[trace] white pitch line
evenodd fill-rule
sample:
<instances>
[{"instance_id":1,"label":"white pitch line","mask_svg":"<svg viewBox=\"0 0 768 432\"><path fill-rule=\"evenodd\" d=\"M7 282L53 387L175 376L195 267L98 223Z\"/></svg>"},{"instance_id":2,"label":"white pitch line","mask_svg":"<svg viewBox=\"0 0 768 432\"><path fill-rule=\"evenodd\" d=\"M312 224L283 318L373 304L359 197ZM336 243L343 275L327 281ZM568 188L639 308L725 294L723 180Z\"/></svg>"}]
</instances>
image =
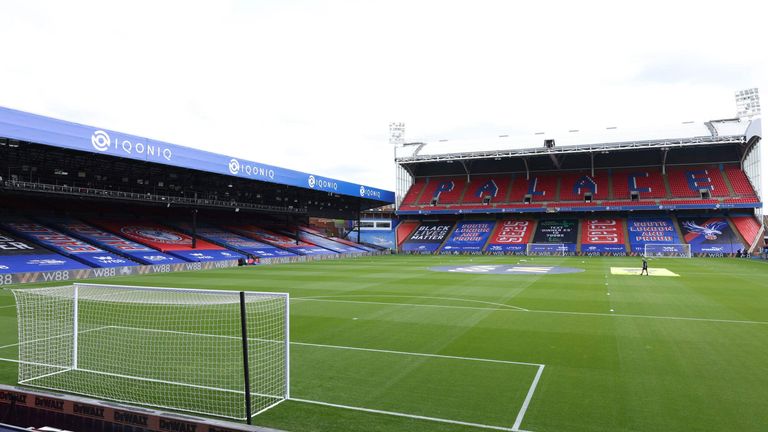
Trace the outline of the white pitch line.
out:
<instances>
[{"instance_id":1,"label":"white pitch line","mask_svg":"<svg viewBox=\"0 0 768 432\"><path fill-rule=\"evenodd\" d=\"M17 306L15 304L13 305L8 305L0 306L0 309L5 308L9 308Z\"/></svg>"},{"instance_id":2,"label":"white pitch line","mask_svg":"<svg viewBox=\"0 0 768 432\"><path fill-rule=\"evenodd\" d=\"M24 342L24 344L34 343L63 337L69 336L73 335L70 333L66 333L68 334L63 334L40 339L33 340ZM109 326L98 327L93 329L83 330L77 333L80 334L100 330L111 327ZM16 343L7 345L3 346L0 346L0 349L8 348L21 345L19 343Z\"/></svg>"},{"instance_id":3,"label":"white pitch line","mask_svg":"<svg viewBox=\"0 0 768 432\"><path fill-rule=\"evenodd\" d=\"M513 430L518 431L527 410L544 369L545 365L540 365L538 370L530 387L523 404L516 418L515 424L513 426Z\"/></svg>"},{"instance_id":4,"label":"white pitch line","mask_svg":"<svg viewBox=\"0 0 768 432\"><path fill-rule=\"evenodd\" d=\"M437 354L400 351L380 349L334 345L312 343L306 342L299 342L291 341L291 345L311 346L335 349L341 349L385 353L392 354L416 356L439 358L473 361L508 364L513 364L538 367L544 366L542 364L534 363L472 357L453 356ZM201 334L195 333L156 329L147 329L116 326L107 326L100 329L113 328L166 333L198 336L224 338L231 339L241 339L235 336ZM249 338L249 340L256 340L268 342L282 343L282 341L275 341L253 338Z\"/></svg>"},{"instance_id":5,"label":"white pitch line","mask_svg":"<svg viewBox=\"0 0 768 432\"><path fill-rule=\"evenodd\" d=\"M405 295L334 295L330 296L318 296L296 297L291 300L304 300L325 299L330 298L330 299L342 297L360 297L389 298L410 298L431 299L444 300L461 301L465 302L485 304L502 307L503 308L510 308L525 311L529 310L524 308L502 303L491 302L461 298L449 297L418 296ZM438 305L428 305L431 306L440 306Z\"/></svg>"},{"instance_id":6,"label":"white pitch line","mask_svg":"<svg viewBox=\"0 0 768 432\"><path fill-rule=\"evenodd\" d=\"M310 298L304 297L302 298L296 298L291 300L302 301L331 302L346 303L371 304L383 304L396 305L420 307L437 308L467 309L474 310L486 310L490 311L503 310L507 310L523 312L528 312L528 309L508 305L503 308L468 306L446 305L423 304L388 302L363 301L347 300L340 300L317 298ZM364 296L367 297L376 297L374 296Z\"/></svg>"},{"instance_id":7,"label":"white pitch line","mask_svg":"<svg viewBox=\"0 0 768 432\"><path fill-rule=\"evenodd\" d=\"M530 313L553 314L584 316L593 316L616 317L673 320L694 321L720 323L768 325L768 321L736 320L687 317L661 316L629 314L613 314L590 312L557 311L545 310L524 310L505 308L488 308L464 306L438 305L417 304L409 303L401 303L366 301L319 299L300 298L307 301L330 302L360 304L370 304L398 306L431 307L480 310L503 311L521 313Z\"/></svg>"},{"instance_id":8,"label":"white pitch line","mask_svg":"<svg viewBox=\"0 0 768 432\"><path fill-rule=\"evenodd\" d=\"M359 411L377 414L381 414L399 417L451 424L467 426L486 429L497 430L512 432L520 432L516 429L505 427L461 421L410 414L392 411L387 411L367 408L344 405L312 400L293 398L288 400L303 403L312 404L344 409Z\"/></svg>"},{"instance_id":9,"label":"white pitch line","mask_svg":"<svg viewBox=\"0 0 768 432\"><path fill-rule=\"evenodd\" d=\"M532 366L540 368L544 366L543 364L504 360L469 357L455 356L435 354L410 352L378 349L354 347L321 344L300 342L291 342L292 345L312 346L336 349L341 349L361 351L375 352L402 355L419 356L426 357L450 359L495 363L521 365L528 366Z\"/></svg>"}]
</instances>

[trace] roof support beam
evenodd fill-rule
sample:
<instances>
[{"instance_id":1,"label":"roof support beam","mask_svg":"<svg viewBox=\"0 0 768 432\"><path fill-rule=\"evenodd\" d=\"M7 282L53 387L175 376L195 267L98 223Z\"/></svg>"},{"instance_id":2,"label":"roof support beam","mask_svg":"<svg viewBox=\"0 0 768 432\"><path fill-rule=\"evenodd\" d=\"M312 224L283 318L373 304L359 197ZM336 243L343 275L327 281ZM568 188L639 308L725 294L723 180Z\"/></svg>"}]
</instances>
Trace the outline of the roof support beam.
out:
<instances>
[{"instance_id":1,"label":"roof support beam","mask_svg":"<svg viewBox=\"0 0 768 432\"><path fill-rule=\"evenodd\" d=\"M661 163L662 167L662 174L665 175L666 175L666 162L668 154L669 149L667 148L662 148L662 159Z\"/></svg>"},{"instance_id":2,"label":"roof support beam","mask_svg":"<svg viewBox=\"0 0 768 432\"><path fill-rule=\"evenodd\" d=\"M561 168L561 163L556 154L552 153L548 156L550 156L550 158L553 162L556 168L559 169Z\"/></svg>"},{"instance_id":3,"label":"roof support beam","mask_svg":"<svg viewBox=\"0 0 768 432\"><path fill-rule=\"evenodd\" d=\"M470 182L470 173L467 161L465 160L461 160L460 162L465 171L467 178L467 182Z\"/></svg>"},{"instance_id":4,"label":"roof support beam","mask_svg":"<svg viewBox=\"0 0 768 432\"><path fill-rule=\"evenodd\" d=\"M530 180L530 172L529 167L527 162L527 158L523 157L522 159L524 163L526 172L526 180Z\"/></svg>"}]
</instances>

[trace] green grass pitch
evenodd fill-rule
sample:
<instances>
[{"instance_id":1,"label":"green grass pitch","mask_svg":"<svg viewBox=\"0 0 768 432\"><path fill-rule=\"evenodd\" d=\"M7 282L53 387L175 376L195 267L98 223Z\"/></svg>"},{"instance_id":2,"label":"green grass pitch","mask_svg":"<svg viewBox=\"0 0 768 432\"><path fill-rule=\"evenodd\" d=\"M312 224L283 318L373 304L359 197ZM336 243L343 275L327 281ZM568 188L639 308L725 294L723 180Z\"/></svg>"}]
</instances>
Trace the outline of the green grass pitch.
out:
<instances>
[{"instance_id":1,"label":"green grass pitch","mask_svg":"<svg viewBox=\"0 0 768 432\"><path fill-rule=\"evenodd\" d=\"M768 424L768 262L731 259L655 259L649 267L669 269L680 277L611 275L613 267L640 267L640 258L413 256L388 256L99 280L93 282L191 288L287 292L291 293L291 399L255 418L255 424L291 431L481 431L490 428L539 432L611 431L765 431ZM432 266L514 264L523 259L538 266L565 266L585 269L583 273L514 275L438 273L427 270ZM16 359L16 319L11 292L1 291L0 300L0 358ZM16 363L0 360L0 383L16 384Z\"/></svg>"}]
</instances>

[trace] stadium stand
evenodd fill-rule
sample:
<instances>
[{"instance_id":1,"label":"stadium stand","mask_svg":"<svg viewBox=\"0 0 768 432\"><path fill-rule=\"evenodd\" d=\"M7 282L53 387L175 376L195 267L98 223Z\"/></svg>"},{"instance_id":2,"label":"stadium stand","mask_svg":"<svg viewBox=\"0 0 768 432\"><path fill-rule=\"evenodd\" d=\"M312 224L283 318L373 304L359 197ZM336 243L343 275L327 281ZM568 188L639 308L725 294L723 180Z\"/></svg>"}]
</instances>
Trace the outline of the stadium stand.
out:
<instances>
[{"instance_id":1,"label":"stadium stand","mask_svg":"<svg viewBox=\"0 0 768 432\"><path fill-rule=\"evenodd\" d=\"M185 260L159 251L159 250L132 241L112 233L107 232L78 220L66 218L47 218L46 221L60 230L73 236L98 246L104 249L120 255L126 256L143 265L164 264L186 262Z\"/></svg>"},{"instance_id":2,"label":"stadium stand","mask_svg":"<svg viewBox=\"0 0 768 432\"><path fill-rule=\"evenodd\" d=\"M332 246L332 250L342 253L347 253L358 254L358 253L371 251L371 249L359 244L335 237L326 235L320 231L307 226L298 226L294 228L302 232L311 235L323 242L327 242L328 245ZM310 237L306 238L311 241Z\"/></svg>"},{"instance_id":3,"label":"stadium stand","mask_svg":"<svg viewBox=\"0 0 768 432\"><path fill-rule=\"evenodd\" d=\"M318 232L305 227L293 227L289 230L284 230L285 233L298 238L305 242L337 253L354 254L360 254L364 252L362 249L336 242L330 239Z\"/></svg>"},{"instance_id":4,"label":"stadium stand","mask_svg":"<svg viewBox=\"0 0 768 432\"><path fill-rule=\"evenodd\" d=\"M3 230L0 230L0 274L46 271L74 270L90 268L82 263L66 257L60 254Z\"/></svg>"},{"instance_id":5,"label":"stadium stand","mask_svg":"<svg viewBox=\"0 0 768 432\"><path fill-rule=\"evenodd\" d=\"M90 267L116 267L137 265L136 262L125 257L105 250L92 244L63 233L53 228L26 219L17 219L2 223L3 227L13 233L84 264Z\"/></svg>"},{"instance_id":6,"label":"stadium stand","mask_svg":"<svg viewBox=\"0 0 768 432\"><path fill-rule=\"evenodd\" d=\"M609 179L606 172L597 171L594 176L587 172L574 172L564 174L560 179L560 201L584 201L585 194L590 193L593 200L603 200L609 198Z\"/></svg>"},{"instance_id":7,"label":"stadium stand","mask_svg":"<svg viewBox=\"0 0 768 432\"><path fill-rule=\"evenodd\" d=\"M402 205L413 205L417 203L417 201L425 187L427 182L425 178L418 178L415 182L410 188L405 196L403 200Z\"/></svg>"},{"instance_id":8,"label":"stadium stand","mask_svg":"<svg viewBox=\"0 0 768 432\"><path fill-rule=\"evenodd\" d=\"M531 201L536 202L557 201L557 187L559 176L552 174L531 174L530 178L526 180L524 176L516 176L511 197L509 202L523 202L526 197L530 195Z\"/></svg>"},{"instance_id":9,"label":"stadium stand","mask_svg":"<svg viewBox=\"0 0 768 432\"><path fill-rule=\"evenodd\" d=\"M509 185L511 180L510 176L482 176L473 178L468 185L462 201L461 202L463 205L481 203L487 198L489 204L493 204L506 201L509 190Z\"/></svg>"},{"instance_id":10,"label":"stadium stand","mask_svg":"<svg viewBox=\"0 0 768 432\"><path fill-rule=\"evenodd\" d=\"M88 221L99 227L125 237L133 241L159 250L163 252L191 262L201 262L223 260L234 260L245 259L244 255L227 249L221 246L213 244L204 240L196 240L194 244L191 236L163 225L152 222L140 221L131 221L115 219L101 219Z\"/></svg>"},{"instance_id":11,"label":"stadium stand","mask_svg":"<svg viewBox=\"0 0 768 432\"><path fill-rule=\"evenodd\" d=\"M725 197L730 195L730 193L719 169L720 168L709 166L698 166L696 167L673 167L668 170L668 176L672 198L673 197L679 198L684 197L702 197L701 191L705 191L714 197Z\"/></svg>"},{"instance_id":12,"label":"stadium stand","mask_svg":"<svg viewBox=\"0 0 768 432\"><path fill-rule=\"evenodd\" d=\"M335 254L335 252L298 239L289 237L285 235L253 225L247 224L225 226L225 228L242 235L273 246L290 251L299 255L312 255Z\"/></svg>"},{"instance_id":13,"label":"stadium stand","mask_svg":"<svg viewBox=\"0 0 768 432\"><path fill-rule=\"evenodd\" d=\"M692 166L670 167L667 174L662 174L659 168L636 168L616 170L596 170L594 176L584 171L566 172L560 175L552 174L532 174L529 180L517 174L511 182L509 176L486 176L476 177L466 185L466 190L460 202L456 202L464 183L462 179L428 178L414 184L407 196L413 196L420 185L427 184L420 204L412 205L403 204L400 210L480 210L488 208L509 209L521 209L540 208L542 203L549 208L584 208L604 206L639 206L648 205L687 206L727 204L741 204L759 202L744 172L733 166L727 167L725 173L716 165L696 165ZM736 193L732 194L724 174L728 175ZM709 198L702 199L701 189L711 194ZM638 201L631 201L632 192L638 192ZM433 196L441 197L434 206L430 203ZM591 202L584 201L587 193L591 194ZM490 196L488 203L482 204L485 196ZM525 198L530 195L531 203L524 203ZM506 190L510 190L507 202ZM449 202L443 201L446 196Z\"/></svg>"},{"instance_id":14,"label":"stadium stand","mask_svg":"<svg viewBox=\"0 0 768 432\"><path fill-rule=\"evenodd\" d=\"M640 200L655 198L665 198L668 196L662 175L658 168L638 168L613 171L612 177L613 181L613 199L624 200L631 198L631 192L638 192Z\"/></svg>"},{"instance_id":15,"label":"stadium stand","mask_svg":"<svg viewBox=\"0 0 768 432\"><path fill-rule=\"evenodd\" d=\"M216 227L203 225L195 228L195 233L204 239L210 242L246 255L250 255L261 258L283 257L296 256L296 254L289 251L272 246ZM180 222L173 225L191 235L193 229L190 223L184 222Z\"/></svg>"},{"instance_id":16,"label":"stadium stand","mask_svg":"<svg viewBox=\"0 0 768 432\"><path fill-rule=\"evenodd\" d=\"M755 196L755 191L745 173L736 165L727 165L725 168L725 173L731 184L735 193L740 196Z\"/></svg>"},{"instance_id":17,"label":"stadium stand","mask_svg":"<svg viewBox=\"0 0 768 432\"><path fill-rule=\"evenodd\" d=\"M461 196L466 185L465 179L461 177L451 177L447 178L437 177L431 177L428 181L417 203L420 204L430 204L434 203L444 204L457 202Z\"/></svg>"}]
</instances>

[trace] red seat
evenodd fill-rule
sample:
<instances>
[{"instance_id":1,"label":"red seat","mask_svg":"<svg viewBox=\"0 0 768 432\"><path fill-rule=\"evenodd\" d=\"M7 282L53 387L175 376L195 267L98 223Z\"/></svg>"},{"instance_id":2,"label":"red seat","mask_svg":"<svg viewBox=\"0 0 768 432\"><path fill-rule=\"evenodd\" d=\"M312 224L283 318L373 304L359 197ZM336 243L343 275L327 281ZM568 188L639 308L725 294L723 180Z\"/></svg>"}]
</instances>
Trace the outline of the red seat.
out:
<instances>
[{"instance_id":1,"label":"red seat","mask_svg":"<svg viewBox=\"0 0 768 432\"><path fill-rule=\"evenodd\" d=\"M750 181L744 172L737 165L730 165L725 167L725 173L729 180L736 194L742 196L754 196L755 192Z\"/></svg>"},{"instance_id":2,"label":"red seat","mask_svg":"<svg viewBox=\"0 0 768 432\"><path fill-rule=\"evenodd\" d=\"M410 205L415 204L418 197L421 192L426 184L426 180L423 178L419 178L409 189L404 198L401 205Z\"/></svg>"},{"instance_id":3,"label":"red seat","mask_svg":"<svg viewBox=\"0 0 768 432\"><path fill-rule=\"evenodd\" d=\"M732 216L731 219L739 232L749 245L752 245L758 235L760 228L760 224L758 220L751 216Z\"/></svg>"},{"instance_id":4,"label":"red seat","mask_svg":"<svg viewBox=\"0 0 768 432\"><path fill-rule=\"evenodd\" d=\"M592 199L597 200L608 199L608 194L609 182L607 172L596 171L594 176L587 172L576 172L563 175L560 180L560 200L565 201L583 201L585 193L592 192Z\"/></svg>"},{"instance_id":5,"label":"red seat","mask_svg":"<svg viewBox=\"0 0 768 432\"><path fill-rule=\"evenodd\" d=\"M616 171L613 172L613 199L628 199L631 197L630 192L630 182L635 188L640 190L639 194L640 199L659 198L665 198L667 193L663 178L659 169L653 168L639 168Z\"/></svg>"},{"instance_id":6,"label":"red seat","mask_svg":"<svg viewBox=\"0 0 768 432\"><path fill-rule=\"evenodd\" d=\"M510 176L496 176L492 177L484 176L473 178L469 184L461 204L480 203L487 194L492 196L490 203L494 203L505 202L510 183ZM496 193L494 196L492 193L494 184L496 188ZM488 183L492 181L492 185Z\"/></svg>"}]
</instances>

